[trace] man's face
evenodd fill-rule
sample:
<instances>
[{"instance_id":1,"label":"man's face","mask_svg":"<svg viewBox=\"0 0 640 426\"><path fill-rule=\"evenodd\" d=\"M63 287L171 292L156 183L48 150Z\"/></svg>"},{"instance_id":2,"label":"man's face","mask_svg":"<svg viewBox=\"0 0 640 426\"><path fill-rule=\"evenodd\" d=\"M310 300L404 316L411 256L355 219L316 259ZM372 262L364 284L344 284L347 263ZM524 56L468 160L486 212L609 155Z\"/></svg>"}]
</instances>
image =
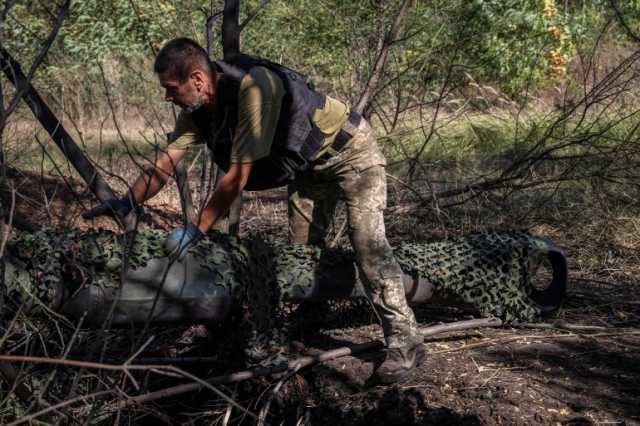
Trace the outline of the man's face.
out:
<instances>
[{"instance_id":1,"label":"man's face","mask_svg":"<svg viewBox=\"0 0 640 426\"><path fill-rule=\"evenodd\" d=\"M165 100L174 104L183 109L188 109L201 104L206 101L203 89L204 82L198 76L193 73L188 77L186 81L181 82L167 72L158 75L160 84L165 90Z\"/></svg>"}]
</instances>

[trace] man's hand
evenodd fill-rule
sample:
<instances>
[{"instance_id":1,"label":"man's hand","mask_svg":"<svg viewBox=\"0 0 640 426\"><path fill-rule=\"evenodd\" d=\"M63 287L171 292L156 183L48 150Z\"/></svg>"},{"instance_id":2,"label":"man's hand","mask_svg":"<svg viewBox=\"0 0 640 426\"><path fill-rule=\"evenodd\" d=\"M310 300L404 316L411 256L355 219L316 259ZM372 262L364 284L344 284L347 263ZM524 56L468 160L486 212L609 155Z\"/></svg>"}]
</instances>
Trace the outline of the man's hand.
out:
<instances>
[{"instance_id":1,"label":"man's hand","mask_svg":"<svg viewBox=\"0 0 640 426\"><path fill-rule=\"evenodd\" d=\"M92 219L104 215L114 216L115 215L122 219L123 219L134 209L134 205L128 193L127 195L119 199L114 199L104 202L90 210L82 214L83 219Z\"/></svg>"},{"instance_id":2,"label":"man's hand","mask_svg":"<svg viewBox=\"0 0 640 426\"><path fill-rule=\"evenodd\" d=\"M182 261L186 255L190 247L196 244L204 235L193 223L189 222L184 228L177 228L172 231L171 232L165 241L164 246L165 251L169 257Z\"/></svg>"}]
</instances>

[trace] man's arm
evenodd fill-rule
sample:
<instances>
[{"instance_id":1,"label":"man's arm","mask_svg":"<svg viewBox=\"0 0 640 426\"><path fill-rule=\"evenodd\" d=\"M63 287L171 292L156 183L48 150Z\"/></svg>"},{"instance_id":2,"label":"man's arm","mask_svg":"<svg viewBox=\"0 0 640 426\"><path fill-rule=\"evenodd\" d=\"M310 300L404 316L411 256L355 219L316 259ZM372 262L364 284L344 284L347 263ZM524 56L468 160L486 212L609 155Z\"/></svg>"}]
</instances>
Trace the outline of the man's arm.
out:
<instances>
[{"instance_id":1,"label":"man's arm","mask_svg":"<svg viewBox=\"0 0 640 426\"><path fill-rule=\"evenodd\" d=\"M86 219L93 219L99 216L106 215L114 215L124 219L134 208L150 198L156 195L166 183L169 177L175 173L175 167L185 156L186 150L180 149L170 149L160 155L151 169L142 173L136 180L126 195L120 198L106 201L81 215Z\"/></svg>"},{"instance_id":2,"label":"man's arm","mask_svg":"<svg viewBox=\"0 0 640 426\"><path fill-rule=\"evenodd\" d=\"M232 163L205 207L201 213L196 224L202 233L206 233L216 221L226 213L233 201L237 198L244 188L248 180L252 167L252 163Z\"/></svg>"},{"instance_id":3,"label":"man's arm","mask_svg":"<svg viewBox=\"0 0 640 426\"><path fill-rule=\"evenodd\" d=\"M136 180L132 186L130 192L135 204L140 204L156 195L163 187L169 178L173 175L178 164L184 157L187 151L183 149L169 149L159 156L154 165L153 168L141 174Z\"/></svg>"}]
</instances>

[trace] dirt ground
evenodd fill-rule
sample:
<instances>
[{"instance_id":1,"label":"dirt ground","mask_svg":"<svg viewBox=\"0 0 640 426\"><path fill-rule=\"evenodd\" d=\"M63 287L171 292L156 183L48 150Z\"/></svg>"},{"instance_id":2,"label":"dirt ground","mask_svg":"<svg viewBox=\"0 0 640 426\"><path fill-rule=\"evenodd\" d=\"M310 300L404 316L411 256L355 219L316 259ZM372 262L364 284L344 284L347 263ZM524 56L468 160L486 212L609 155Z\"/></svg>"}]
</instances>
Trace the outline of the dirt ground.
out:
<instances>
[{"instance_id":1,"label":"dirt ground","mask_svg":"<svg viewBox=\"0 0 640 426\"><path fill-rule=\"evenodd\" d=\"M366 358L338 359L313 369L311 377L316 390L316 415L322 425L337 417L345 419L344 424L434 424L640 424L640 370L637 353L640 342L638 331L606 326L602 331L582 334L567 331L524 328L479 329L469 332L434 336L425 341L427 360L411 381L396 387L367 387L366 379L372 371L372 363ZM585 318L583 301L569 295L564 314L571 314L572 323L586 324L593 317ZM366 340L375 332L370 326L352 330L335 330L326 338L353 342L353 335ZM613 310L626 304L617 294L609 303L609 309ZM422 323L429 324L432 316L429 309L420 309L419 314ZM322 339L312 344L322 348ZM442 320L451 321L457 318L449 317Z\"/></svg>"},{"instance_id":2,"label":"dirt ground","mask_svg":"<svg viewBox=\"0 0 640 426\"><path fill-rule=\"evenodd\" d=\"M559 313L542 324L530 324L519 327L485 328L433 336L425 340L426 360L409 382L394 386L377 386L368 380L381 354L373 353L340 358L307 368L288 378L263 379L251 406L257 410L264 406L269 390L274 398L267 421L274 424L353 425L492 425L496 424L625 425L640 424L640 299L637 295L639 282L636 276L614 280L579 273L571 254L581 248L564 245L570 259L570 280L565 304ZM76 227L112 226L106 218L92 225L78 218L81 205L90 206L93 199L75 182L75 194L58 178L37 179L41 185L33 185L34 176L16 173L13 177L21 195L16 200L16 218L26 219L36 225L52 223ZM299 355L308 355L347 345L381 338L380 330L370 314L358 319L339 318L306 331L295 346ZM284 204L280 193L249 196L244 208L241 234L284 232ZM169 409L163 421L175 424L210 424L228 411L232 422L243 418L234 410L207 411L199 407L200 421L189 416L187 406L178 401L157 401L154 410ZM469 318L467 312L433 303L416 308L417 319L424 326ZM208 355L211 336L203 339L188 338L185 345L179 339L168 347L155 349L173 356ZM147 226L169 228L179 221L179 213L170 206L153 205L148 209ZM251 384L239 391L245 401L251 401ZM211 402L212 395L200 391L197 400ZM152 425L155 418L151 409L142 416ZM11 205L11 197L5 191L2 202ZM42 194L47 194L47 209L42 208ZM215 375L228 372L208 370L202 374ZM262 212L272 209L274 214L255 214L258 209Z\"/></svg>"}]
</instances>

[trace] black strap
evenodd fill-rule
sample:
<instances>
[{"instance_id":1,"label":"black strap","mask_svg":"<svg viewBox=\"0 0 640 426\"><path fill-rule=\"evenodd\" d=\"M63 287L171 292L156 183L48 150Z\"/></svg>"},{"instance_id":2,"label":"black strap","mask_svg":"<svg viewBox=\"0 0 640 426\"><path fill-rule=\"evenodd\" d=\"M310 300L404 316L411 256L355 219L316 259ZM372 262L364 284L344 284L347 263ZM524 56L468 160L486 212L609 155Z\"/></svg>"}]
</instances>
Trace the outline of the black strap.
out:
<instances>
[{"instance_id":1,"label":"black strap","mask_svg":"<svg viewBox=\"0 0 640 426\"><path fill-rule=\"evenodd\" d=\"M334 141L330 146L331 150L329 150L316 159L316 161L325 162L335 155L333 152L338 152L353 138L362 119L362 117L359 113L352 111L347 120L338 133Z\"/></svg>"}]
</instances>

